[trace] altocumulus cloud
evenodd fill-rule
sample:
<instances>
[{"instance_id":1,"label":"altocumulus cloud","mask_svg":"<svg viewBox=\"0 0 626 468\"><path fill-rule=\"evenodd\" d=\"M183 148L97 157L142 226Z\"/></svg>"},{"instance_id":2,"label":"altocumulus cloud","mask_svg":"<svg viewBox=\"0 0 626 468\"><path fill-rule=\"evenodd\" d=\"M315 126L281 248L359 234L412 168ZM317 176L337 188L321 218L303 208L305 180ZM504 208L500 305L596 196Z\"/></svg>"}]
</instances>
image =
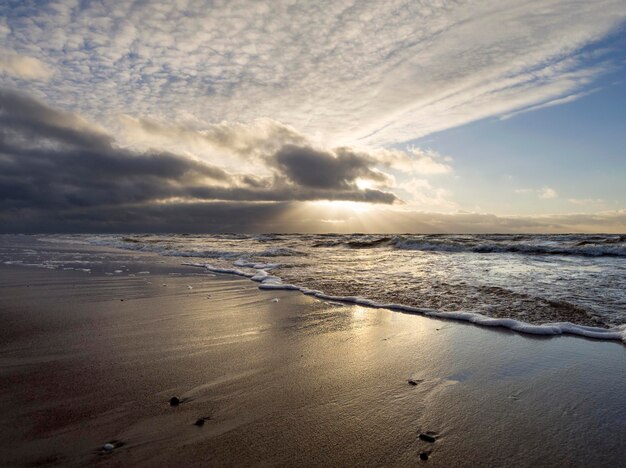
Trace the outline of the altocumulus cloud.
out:
<instances>
[{"instance_id":1,"label":"altocumulus cloud","mask_svg":"<svg viewBox=\"0 0 626 468\"><path fill-rule=\"evenodd\" d=\"M500 116L551 103L568 102L585 94L615 64L609 49L596 42L620 33L626 17L625 0L538 0L530 2L515 0L452 1L280 0L265 2L244 0L214 1L79 1L0 1L0 48L12 56L4 61L4 84L44 96L56 105L78 110L110 128L115 115L130 113L178 122L190 116L205 123L245 121L269 116L311 135L319 133L334 146L362 143L378 147L402 142L487 117ZM46 82L46 68L55 71Z\"/></svg>"},{"instance_id":2,"label":"altocumulus cloud","mask_svg":"<svg viewBox=\"0 0 626 468\"><path fill-rule=\"evenodd\" d=\"M267 168L264 175L228 172L217 165L167 151L152 150L140 151L120 147L109 133L72 113L56 110L30 97L8 90L1 90L0 96L0 218L6 230L26 216L35 228L39 219L56 226L59 219L92 219L106 212L111 224L121 222L132 209L161 207L159 213L172 213L172 206L198 213L197 203L227 202L230 209L242 209L236 203L283 202L314 200L347 200L389 204L398 200L393 193L373 189L361 190L356 183L358 177L385 184L389 177L373 167L378 162L375 158L346 149L324 150L313 148L304 139L290 138L298 143L266 145L261 153ZM233 132L220 140L226 146L239 147L239 140Z\"/></svg>"},{"instance_id":3,"label":"altocumulus cloud","mask_svg":"<svg viewBox=\"0 0 626 468\"><path fill-rule=\"evenodd\" d=\"M52 76L53 72L48 66L36 58L6 52L4 53L0 53L0 74L5 74L24 79L31 80L41 80L46 81Z\"/></svg>"}]
</instances>

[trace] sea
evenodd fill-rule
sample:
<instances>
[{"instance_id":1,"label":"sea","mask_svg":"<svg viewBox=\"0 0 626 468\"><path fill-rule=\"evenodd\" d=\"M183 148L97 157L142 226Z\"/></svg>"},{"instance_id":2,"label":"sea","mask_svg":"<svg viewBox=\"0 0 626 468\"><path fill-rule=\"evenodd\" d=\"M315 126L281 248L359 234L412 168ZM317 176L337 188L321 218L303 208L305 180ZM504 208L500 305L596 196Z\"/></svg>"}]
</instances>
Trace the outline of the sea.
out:
<instances>
[{"instance_id":1,"label":"sea","mask_svg":"<svg viewBox=\"0 0 626 468\"><path fill-rule=\"evenodd\" d=\"M387 235L365 234L194 234L46 235L28 236L36 241L28 250L35 261L24 260L24 251L6 248L12 236L3 236L0 262L57 269L72 268L71 258L64 262L45 253L46 247L57 243L103 246L180 258L180 262L216 273L244 276L257 283L260 289L289 289L341 304L352 303L475 323L479 325L506 327L523 333L546 334L577 334L593 338L626 340L626 235L592 234L537 235L533 234L456 234L434 235L409 234Z\"/></svg>"}]
</instances>

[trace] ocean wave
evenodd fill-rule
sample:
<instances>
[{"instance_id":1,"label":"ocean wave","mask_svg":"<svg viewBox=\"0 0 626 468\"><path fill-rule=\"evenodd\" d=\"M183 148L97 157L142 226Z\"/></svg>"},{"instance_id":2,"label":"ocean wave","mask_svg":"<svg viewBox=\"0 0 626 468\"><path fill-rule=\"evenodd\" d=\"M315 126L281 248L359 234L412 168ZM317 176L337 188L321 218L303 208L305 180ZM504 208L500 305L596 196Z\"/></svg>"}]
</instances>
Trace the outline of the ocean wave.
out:
<instances>
[{"instance_id":1,"label":"ocean wave","mask_svg":"<svg viewBox=\"0 0 626 468\"><path fill-rule=\"evenodd\" d=\"M332 240L330 241L319 241L312 243L312 247L318 248L316 247L332 247L344 244L344 242L340 240Z\"/></svg>"},{"instance_id":2,"label":"ocean wave","mask_svg":"<svg viewBox=\"0 0 626 468\"><path fill-rule=\"evenodd\" d=\"M242 256L241 252L229 250L209 249L185 249L176 244L171 244L168 239L141 239L124 237L124 238L93 237L88 239L90 245L118 248L133 251L154 253L165 256L189 257L208 258L225 258L232 259Z\"/></svg>"},{"instance_id":3,"label":"ocean wave","mask_svg":"<svg viewBox=\"0 0 626 468\"><path fill-rule=\"evenodd\" d=\"M250 255L257 256L268 257L291 256L305 256L306 254L298 250L286 247L273 247L275 248L270 248L260 252L254 252Z\"/></svg>"},{"instance_id":4,"label":"ocean wave","mask_svg":"<svg viewBox=\"0 0 626 468\"><path fill-rule=\"evenodd\" d=\"M258 257L306 256L306 253L287 247L274 247L259 251L251 250L229 250L198 248L186 248L180 245L180 242L174 237L170 238L130 237L111 237L95 236L87 239L87 242L92 245L119 248L126 250L155 253L166 256L191 257L216 259L220 258L227 259Z\"/></svg>"},{"instance_id":5,"label":"ocean wave","mask_svg":"<svg viewBox=\"0 0 626 468\"><path fill-rule=\"evenodd\" d=\"M569 235L542 236L530 235L503 235L491 234L489 235L414 235L381 236L365 235L360 236L350 235L343 236L337 235L330 239L316 240L310 245L315 248L323 248L342 247L354 249L362 249L388 247L393 249L459 253L514 253L528 255L570 255L596 257L604 256L621 257L626 256L626 236L622 235L611 236L607 235L591 236Z\"/></svg>"},{"instance_id":6,"label":"ocean wave","mask_svg":"<svg viewBox=\"0 0 626 468\"><path fill-rule=\"evenodd\" d=\"M530 255L572 255L596 257L603 256L626 256L626 242L598 242L584 241L586 242L567 245L563 244L543 244L491 242L469 243L464 243L456 241L448 241L399 239L393 244L396 249L447 252L494 253L516 253Z\"/></svg>"},{"instance_id":7,"label":"ocean wave","mask_svg":"<svg viewBox=\"0 0 626 468\"><path fill-rule=\"evenodd\" d=\"M351 248L370 248L383 246L387 245L391 245L394 241L396 237L382 237L380 238L371 239L363 240L352 240L347 242L346 245Z\"/></svg>"}]
</instances>

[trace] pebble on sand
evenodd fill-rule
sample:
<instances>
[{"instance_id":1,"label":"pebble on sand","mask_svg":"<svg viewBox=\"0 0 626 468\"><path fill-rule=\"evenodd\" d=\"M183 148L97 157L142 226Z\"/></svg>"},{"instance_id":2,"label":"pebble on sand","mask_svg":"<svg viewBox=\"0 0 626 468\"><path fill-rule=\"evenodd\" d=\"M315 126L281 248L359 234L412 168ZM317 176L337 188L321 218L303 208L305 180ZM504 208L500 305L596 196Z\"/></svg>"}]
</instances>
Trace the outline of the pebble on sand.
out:
<instances>
[{"instance_id":1,"label":"pebble on sand","mask_svg":"<svg viewBox=\"0 0 626 468\"><path fill-rule=\"evenodd\" d=\"M205 422L205 418L200 418L196 420L194 424L196 426L201 427L203 426Z\"/></svg>"},{"instance_id":2,"label":"pebble on sand","mask_svg":"<svg viewBox=\"0 0 626 468\"><path fill-rule=\"evenodd\" d=\"M115 448L115 446L114 445L110 443L107 443L103 445L102 449L108 452L114 450Z\"/></svg>"},{"instance_id":3,"label":"pebble on sand","mask_svg":"<svg viewBox=\"0 0 626 468\"><path fill-rule=\"evenodd\" d=\"M437 439L433 436L428 434L422 433L420 433L418 437L422 440L427 442L434 443L436 440Z\"/></svg>"},{"instance_id":4,"label":"pebble on sand","mask_svg":"<svg viewBox=\"0 0 626 468\"><path fill-rule=\"evenodd\" d=\"M190 290L191 290L194 288L190 285L189 285L186 287Z\"/></svg>"},{"instance_id":5,"label":"pebble on sand","mask_svg":"<svg viewBox=\"0 0 626 468\"><path fill-rule=\"evenodd\" d=\"M415 386L419 384L418 383L417 381L413 379L409 379L408 381L409 385Z\"/></svg>"},{"instance_id":6,"label":"pebble on sand","mask_svg":"<svg viewBox=\"0 0 626 468\"><path fill-rule=\"evenodd\" d=\"M178 406L180 403L180 399L174 396L170 400L170 405L173 406Z\"/></svg>"},{"instance_id":7,"label":"pebble on sand","mask_svg":"<svg viewBox=\"0 0 626 468\"><path fill-rule=\"evenodd\" d=\"M428 457L428 453L424 452L421 452L419 456L421 460L428 460L429 456Z\"/></svg>"}]
</instances>

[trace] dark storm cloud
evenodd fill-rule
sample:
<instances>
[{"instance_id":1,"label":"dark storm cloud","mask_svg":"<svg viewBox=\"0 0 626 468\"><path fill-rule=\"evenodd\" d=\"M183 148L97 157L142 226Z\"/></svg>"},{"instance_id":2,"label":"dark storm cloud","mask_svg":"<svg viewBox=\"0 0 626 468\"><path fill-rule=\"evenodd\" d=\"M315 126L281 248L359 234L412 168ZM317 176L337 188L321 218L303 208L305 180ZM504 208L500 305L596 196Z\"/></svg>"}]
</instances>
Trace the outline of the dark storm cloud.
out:
<instances>
[{"instance_id":1,"label":"dark storm cloud","mask_svg":"<svg viewBox=\"0 0 626 468\"><path fill-rule=\"evenodd\" d=\"M29 98L4 91L0 96L0 207L4 209L17 207L32 208L63 209L78 206L91 206L138 202L175 196L185 196L189 185L197 184L206 179L228 181L230 177L224 170L169 153L150 152L138 154L114 147L109 136L91 128L72 115L55 111Z\"/></svg>"},{"instance_id":2,"label":"dark storm cloud","mask_svg":"<svg viewBox=\"0 0 626 468\"><path fill-rule=\"evenodd\" d=\"M61 226L63 218L74 227L82 219L87 223L94 215L98 220L105 211L111 223L118 225L137 206L172 217L175 211L156 205L166 199L183 212L189 211L189 204L219 200L242 203L255 202L283 202L326 199L361 201L375 203L392 203L397 200L395 195L377 190L359 190L354 181L358 176L383 181L385 176L367 167L372 161L348 152L325 153L303 146L288 145L279 149L267 162L272 176L231 174L216 166L167 152L154 150L138 152L118 147L110 135L73 114L52 109L29 97L4 89L0 94L0 220L4 230L11 230L10 225L19 225L18 219L27 215L34 230L38 216L42 223ZM132 219L133 225L145 217L135 215ZM170 220L160 217L161 226L166 225Z\"/></svg>"},{"instance_id":3,"label":"dark storm cloud","mask_svg":"<svg viewBox=\"0 0 626 468\"><path fill-rule=\"evenodd\" d=\"M110 148L113 140L109 135L88 127L86 123L73 114L62 112L52 109L42 103L24 95L7 90L0 89L0 124L3 129L3 136L9 128L20 133L23 137L41 139L47 138L72 145L91 148Z\"/></svg>"},{"instance_id":4,"label":"dark storm cloud","mask_svg":"<svg viewBox=\"0 0 626 468\"><path fill-rule=\"evenodd\" d=\"M209 203L150 204L129 205L124 207L110 206L96 209L75 208L70 210L56 211L22 210L19 217L13 218L9 224L3 225L1 212L0 221L4 232L15 233L46 232L50 233L63 232L89 233L98 232L177 232L200 233L223 232L269 232L289 230L289 223L283 219L283 214L289 209L290 203L207 202Z\"/></svg>"},{"instance_id":5,"label":"dark storm cloud","mask_svg":"<svg viewBox=\"0 0 626 468\"><path fill-rule=\"evenodd\" d=\"M326 151L321 151L306 146L286 145L275 154L274 162L279 169L294 182L303 186L321 189L352 189L356 187L355 180L360 177L380 182L387 182L387 176L370 168L377 162L367 156L359 155L347 149L334 150L336 154Z\"/></svg>"}]
</instances>

